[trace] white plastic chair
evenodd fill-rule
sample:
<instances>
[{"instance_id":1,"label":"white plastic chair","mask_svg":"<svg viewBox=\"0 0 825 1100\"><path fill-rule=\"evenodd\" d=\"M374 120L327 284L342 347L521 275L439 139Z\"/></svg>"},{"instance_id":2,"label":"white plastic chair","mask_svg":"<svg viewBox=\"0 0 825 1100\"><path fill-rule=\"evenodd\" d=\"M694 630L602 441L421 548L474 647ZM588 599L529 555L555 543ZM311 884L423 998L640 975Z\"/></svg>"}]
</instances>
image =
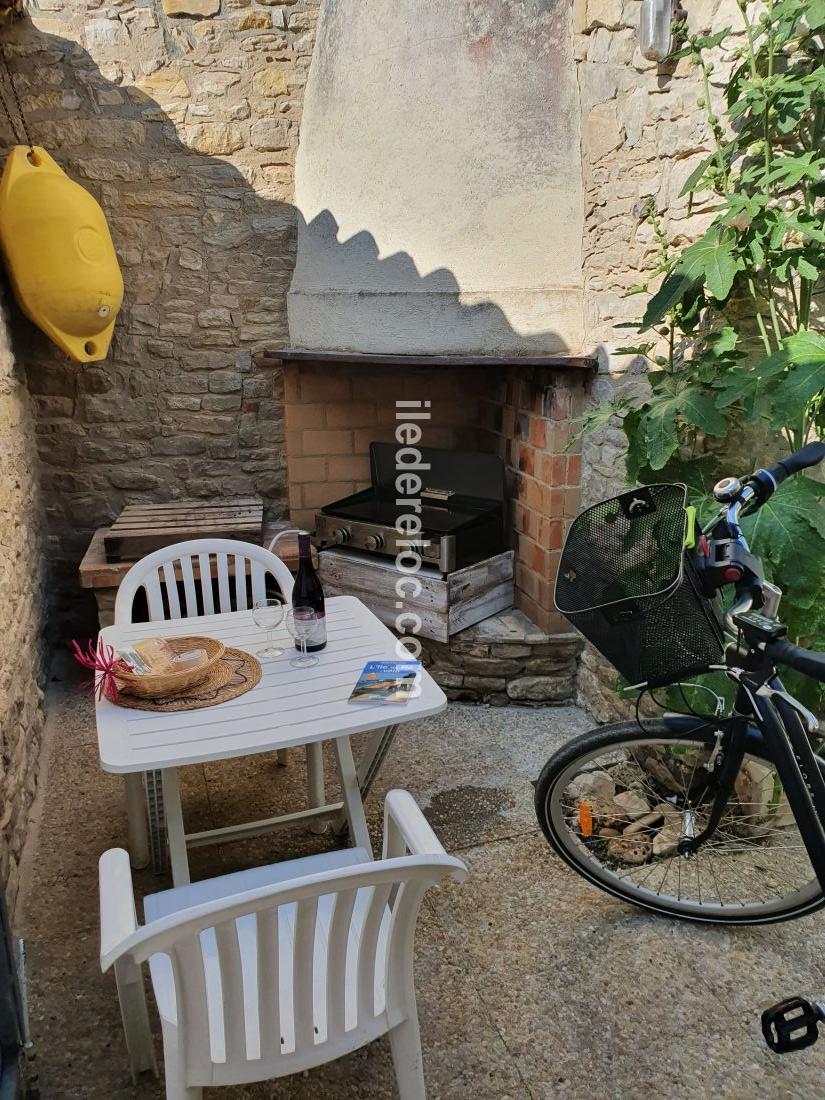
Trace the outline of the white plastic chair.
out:
<instances>
[{"instance_id":1,"label":"white plastic chair","mask_svg":"<svg viewBox=\"0 0 825 1100\"><path fill-rule=\"evenodd\" d=\"M201 1100L203 1086L242 1084L289 1075L331 1061L388 1032L401 1100L424 1100L425 1090L413 974L414 931L424 891L448 877L463 882L467 872L461 860L447 855L409 792L394 789L385 801L383 858L373 862L364 849L351 848L241 872L164 891L144 898L146 924L138 927L128 856L123 849L108 850L100 859L101 967L114 970L133 1073L156 1068L140 966L147 959L162 1027L167 1100Z\"/></svg>"},{"instance_id":2,"label":"white plastic chair","mask_svg":"<svg viewBox=\"0 0 825 1100\"><path fill-rule=\"evenodd\" d=\"M142 588L145 594L150 622L247 609L266 597L267 576L274 578L285 600L290 601L294 582L291 572L281 559L263 547L240 541L224 539L189 540L162 548L137 561L123 578L116 595L114 621L117 626L132 623L135 599ZM135 866L145 865L149 858L144 838L144 812L141 776L126 776L127 802L130 827L130 846L135 856ZM163 809L162 787L159 773L150 772L145 775L146 791L150 809L150 832L151 862L156 871L162 870L164 863L162 838L158 835ZM310 806L324 805L323 747L320 742L306 747ZM287 749L278 752L278 764L286 764ZM178 581L183 583L183 605L179 593ZM217 581L217 593L213 592L213 575Z\"/></svg>"}]
</instances>

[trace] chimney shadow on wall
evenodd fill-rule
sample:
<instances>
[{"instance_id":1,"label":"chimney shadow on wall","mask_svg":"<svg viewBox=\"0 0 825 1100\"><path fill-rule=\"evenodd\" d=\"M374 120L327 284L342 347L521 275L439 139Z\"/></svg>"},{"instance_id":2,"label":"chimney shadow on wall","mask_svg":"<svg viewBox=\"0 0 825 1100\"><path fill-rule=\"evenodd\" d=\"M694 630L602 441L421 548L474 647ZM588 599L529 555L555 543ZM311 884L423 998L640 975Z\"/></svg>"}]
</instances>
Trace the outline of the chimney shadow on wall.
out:
<instances>
[{"instance_id":1,"label":"chimney shadow on wall","mask_svg":"<svg viewBox=\"0 0 825 1100\"><path fill-rule=\"evenodd\" d=\"M552 331L521 336L512 328L503 309L491 301L463 301L458 278L444 267L420 275L413 256L401 251L384 257L368 228L340 242L334 213L325 209L307 225L294 205L281 196L290 190L292 170L288 155L255 151L247 141L254 118L234 121L221 100L197 92L209 69L170 65L191 86L189 98L161 103L147 91L154 77L144 78L144 89L106 76L77 42L41 31L25 18L6 28L5 48L35 144L43 145L69 175L96 196L106 214L124 277L125 295L108 359L98 364L73 364L15 309L12 318L16 357L23 362L35 404L55 603L74 630L91 625L96 615L90 593L80 589L77 570L94 530L111 522L126 503L261 494L271 515L287 509L283 377L277 366L255 366L254 354L288 346L287 297L296 263L297 239L324 245L298 258L301 280L292 310L331 304L327 322L341 325L341 350L362 350L346 326L345 297L372 309L376 331L404 340L397 303L400 294L442 310L438 330L472 333L481 348L519 347L522 354L562 354L565 343ZM246 161L239 167L204 150L226 148L240 141ZM413 308L404 318L412 353L415 331L430 322ZM191 106L217 104L208 119L190 115ZM15 139L4 119L0 139L8 150ZM240 73L242 81L266 64L254 64ZM62 81L47 84L45 73L62 72ZM189 145L178 136L185 118Z\"/></svg>"}]
</instances>

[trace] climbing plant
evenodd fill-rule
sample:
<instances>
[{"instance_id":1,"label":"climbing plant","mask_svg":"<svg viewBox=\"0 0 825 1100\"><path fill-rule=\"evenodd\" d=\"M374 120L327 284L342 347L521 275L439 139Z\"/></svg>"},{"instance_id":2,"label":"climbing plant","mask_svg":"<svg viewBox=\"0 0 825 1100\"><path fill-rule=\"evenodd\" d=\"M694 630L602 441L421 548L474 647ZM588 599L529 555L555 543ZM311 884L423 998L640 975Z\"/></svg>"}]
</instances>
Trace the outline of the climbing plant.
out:
<instances>
[{"instance_id":1,"label":"climbing plant","mask_svg":"<svg viewBox=\"0 0 825 1100\"><path fill-rule=\"evenodd\" d=\"M738 0L743 25L706 36L687 34L685 24L676 24L678 48L672 59L686 58L698 70L704 90L698 104L705 109L714 149L690 174L683 189L691 207L711 208L712 219L701 239L680 250L673 250L651 203L647 210L658 245L658 259L650 281L662 277L637 326L640 341L619 351L649 359L649 389L644 399L616 399L597 408L586 418L585 432L602 427L618 414L628 440L627 475L634 481L684 480L704 513L714 508L709 490L718 475L743 472L725 459L735 438L739 457L751 431L757 465L765 460L765 433L783 437L788 450L825 431L825 318L816 304L816 288L825 270L825 0ZM798 643L822 647L825 616L825 486L810 477L796 477L746 524L748 537L786 593L782 615ZM724 86L720 108L713 103L714 59L720 46L735 60ZM650 293L647 284L631 292Z\"/></svg>"}]
</instances>

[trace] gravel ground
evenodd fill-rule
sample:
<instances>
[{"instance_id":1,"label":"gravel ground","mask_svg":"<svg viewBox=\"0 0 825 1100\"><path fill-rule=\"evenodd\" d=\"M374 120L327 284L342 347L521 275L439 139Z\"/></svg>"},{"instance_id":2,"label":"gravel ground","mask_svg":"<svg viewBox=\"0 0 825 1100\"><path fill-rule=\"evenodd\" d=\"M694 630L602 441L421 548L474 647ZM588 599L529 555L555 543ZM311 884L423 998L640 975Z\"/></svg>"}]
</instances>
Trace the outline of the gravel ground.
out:
<instances>
[{"instance_id":1,"label":"gravel ground","mask_svg":"<svg viewBox=\"0 0 825 1100\"><path fill-rule=\"evenodd\" d=\"M430 1100L542 1100L546 1098L771 1098L825 1096L825 1046L780 1060L765 1050L758 1030L761 1007L793 992L825 994L825 918L817 916L770 928L722 930L677 923L642 914L579 881L547 848L534 823L531 781L554 748L592 723L578 708L481 708L453 705L444 715L402 728L367 804L370 827L377 840L384 792L397 785L412 790L447 848L467 861L471 877L428 894L418 930L416 968L425 1070ZM26 938L33 1047L30 1072L43 1100L154 1100L164 1095L161 1085L148 1074L131 1084L112 977L98 967L97 860L103 850L126 843L121 783L99 769L91 703L64 684L51 691L46 770L28 848L18 932ZM301 751L292 751L286 770L264 755L188 770L183 773L184 810L189 830L283 812L301 805L305 775ZM344 1059L306 1075L239 1089L207 1090L208 1097L304 1100L393 1097L395 1093L388 1044L381 1040ZM332 840L300 830L192 853L194 879L323 849ZM158 889L158 880L146 871L135 876L140 894Z\"/></svg>"}]
</instances>

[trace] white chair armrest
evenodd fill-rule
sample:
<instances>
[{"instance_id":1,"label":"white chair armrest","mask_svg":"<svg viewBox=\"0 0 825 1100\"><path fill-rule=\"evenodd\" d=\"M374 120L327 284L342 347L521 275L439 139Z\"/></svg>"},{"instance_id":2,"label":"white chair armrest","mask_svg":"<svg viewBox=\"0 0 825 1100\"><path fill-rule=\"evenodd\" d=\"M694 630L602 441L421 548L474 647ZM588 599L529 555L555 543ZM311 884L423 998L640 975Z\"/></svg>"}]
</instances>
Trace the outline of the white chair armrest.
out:
<instances>
[{"instance_id":1,"label":"white chair armrest","mask_svg":"<svg viewBox=\"0 0 825 1100\"><path fill-rule=\"evenodd\" d=\"M420 808L410 793L400 789L394 789L387 794L385 802L384 823L384 835L382 857L386 859L402 856L408 851L414 855L447 855L446 851L424 816ZM450 877L458 881L463 881L466 877L466 868L461 861L455 860L456 865Z\"/></svg>"},{"instance_id":2,"label":"white chair armrest","mask_svg":"<svg viewBox=\"0 0 825 1100\"><path fill-rule=\"evenodd\" d=\"M129 855L124 849L116 848L104 852L99 861L100 915L101 937L101 967L104 971L109 969L120 946L138 927Z\"/></svg>"}]
</instances>

